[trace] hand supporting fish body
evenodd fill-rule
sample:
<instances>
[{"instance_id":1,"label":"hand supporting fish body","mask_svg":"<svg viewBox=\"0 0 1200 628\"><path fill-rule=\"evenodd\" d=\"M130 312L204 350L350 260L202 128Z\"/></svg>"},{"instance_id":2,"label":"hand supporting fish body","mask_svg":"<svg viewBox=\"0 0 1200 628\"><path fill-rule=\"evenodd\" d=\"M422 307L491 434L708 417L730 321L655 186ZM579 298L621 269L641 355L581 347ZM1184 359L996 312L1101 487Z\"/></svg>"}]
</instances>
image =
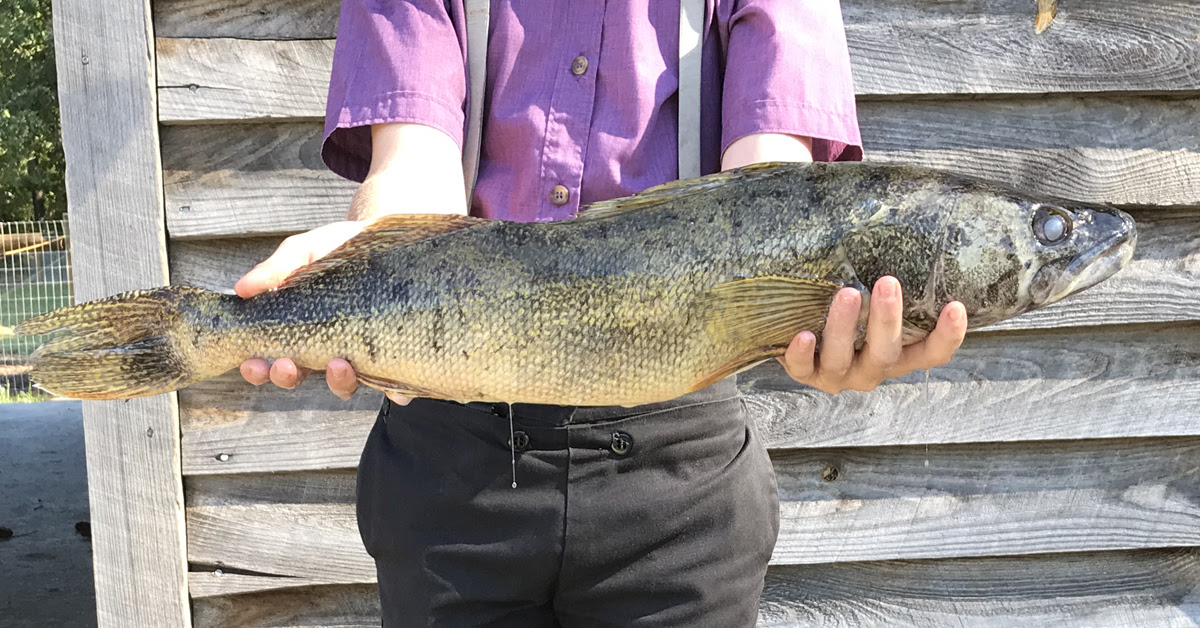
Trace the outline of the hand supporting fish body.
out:
<instances>
[{"instance_id":1,"label":"hand supporting fish body","mask_svg":"<svg viewBox=\"0 0 1200 628\"><path fill-rule=\"evenodd\" d=\"M1137 235L1131 217L1115 209L1040 197L970 177L910 166L850 163L757 165L653 188L634 196L594 204L573 219L554 223L519 223L440 215L387 215L326 257L298 271L280 289L248 299L182 286L129 293L62 309L23 322L15 331L24 335L60 331L35 353L32 379L52 393L87 399L130 398L175 390L227 371L250 357L291 357L300 365L320 369L335 356L349 359L364 384L402 394L455 400L592 405L636 405L674 398L784 352L790 340L803 329L820 335L833 295L844 286L856 287L867 297L877 278L892 275L903 285L905 342L915 342L929 333L947 302L963 302L972 328L991 324L1064 298L1114 274L1131 259Z\"/></svg>"}]
</instances>

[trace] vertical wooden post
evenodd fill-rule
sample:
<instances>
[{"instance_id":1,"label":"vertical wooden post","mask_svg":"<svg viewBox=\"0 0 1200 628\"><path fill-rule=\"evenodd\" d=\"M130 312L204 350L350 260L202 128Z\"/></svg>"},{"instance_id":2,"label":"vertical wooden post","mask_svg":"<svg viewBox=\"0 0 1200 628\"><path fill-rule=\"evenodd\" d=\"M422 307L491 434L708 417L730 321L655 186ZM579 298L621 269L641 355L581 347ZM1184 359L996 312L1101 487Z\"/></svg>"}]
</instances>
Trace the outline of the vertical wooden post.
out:
<instances>
[{"instance_id":1,"label":"vertical wooden post","mask_svg":"<svg viewBox=\"0 0 1200 628\"><path fill-rule=\"evenodd\" d=\"M53 0L53 18L77 300L86 300L121 291L160 286L168 281L157 115L154 41L148 0ZM173 394L129 401L84 403L84 416L98 620L101 627L152 626L156 628L190 627L177 405Z\"/></svg>"}]
</instances>

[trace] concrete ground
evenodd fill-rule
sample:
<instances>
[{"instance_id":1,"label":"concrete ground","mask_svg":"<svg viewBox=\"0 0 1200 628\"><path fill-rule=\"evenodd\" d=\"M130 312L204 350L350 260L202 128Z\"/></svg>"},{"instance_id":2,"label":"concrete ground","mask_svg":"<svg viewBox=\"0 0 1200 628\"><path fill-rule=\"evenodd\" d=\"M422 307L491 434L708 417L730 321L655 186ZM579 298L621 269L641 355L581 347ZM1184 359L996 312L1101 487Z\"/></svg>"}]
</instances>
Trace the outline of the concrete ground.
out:
<instances>
[{"instance_id":1,"label":"concrete ground","mask_svg":"<svg viewBox=\"0 0 1200 628\"><path fill-rule=\"evenodd\" d=\"M90 538L81 532L87 533L88 503L81 410L79 402L56 401L31 404L0 404L0 628L85 627L96 626Z\"/></svg>"}]
</instances>

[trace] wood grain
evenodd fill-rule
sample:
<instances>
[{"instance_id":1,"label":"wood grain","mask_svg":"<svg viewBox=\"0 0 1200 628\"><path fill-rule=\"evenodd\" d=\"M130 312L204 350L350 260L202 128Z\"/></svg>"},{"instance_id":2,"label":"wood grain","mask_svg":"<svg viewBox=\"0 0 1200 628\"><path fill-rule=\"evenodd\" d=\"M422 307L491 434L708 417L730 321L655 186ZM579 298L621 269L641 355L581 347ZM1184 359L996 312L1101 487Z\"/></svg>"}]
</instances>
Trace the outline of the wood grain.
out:
<instances>
[{"instance_id":1,"label":"wood grain","mask_svg":"<svg viewBox=\"0 0 1200 628\"><path fill-rule=\"evenodd\" d=\"M1194 628L1199 599L1196 574L1200 564L1196 549L1166 549L1015 557L832 564L770 568L760 603L760 628L806 627L845 628L895 627L900 628L1027 628L1097 628L1103 626ZM379 626L378 594L373 585L338 585L194 600L197 626L279 627L284 626L360 627Z\"/></svg>"},{"instance_id":2,"label":"wood grain","mask_svg":"<svg viewBox=\"0 0 1200 628\"><path fill-rule=\"evenodd\" d=\"M152 0L155 35L159 37L182 38L188 37L258 39L322 39L335 37L339 10L337 0Z\"/></svg>"},{"instance_id":3,"label":"wood grain","mask_svg":"<svg viewBox=\"0 0 1200 628\"><path fill-rule=\"evenodd\" d=\"M738 376L748 407L771 448L892 445L1185 435L1200 434L1200 426L1194 418L1200 411L1200 324L1136 326L1103 330L1092 328L1026 333L979 334L969 338L950 365L932 370L927 382L923 371L885 382L872 393L845 392L834 397L796 383L775 363L764 364ZM231 374L180 391L184 474L190 475L345 468L354 468L379 404L378 395L361 393L345 404L330 394L316 374L294 391L253 387Z\"/></svg>"},{"instance_id":4,"label":"wood grain","mask_svg":"<svg viewBox=\"0 0 1200 628\"><path fill-rule=\"evenodd\" d=\"M1127 205L1200 205L1200 143L1195 138L1191 122L1200 116L1200 99L1170 100L1143 98L1082 99L1059 97L1036 101L896 102L860 103L860 119L869 160L918 163L988 178L1040 194ZM321 124L309 122L262 125L217 125L163 128L163 146L168 228L172 239L295 233L344 218L354 186L326 170L319 156Z\"/></svg>"},{"instance_id":5,"label":"wood grain","mask_svg":"<svg viewBox=\"0 0 1200 628\"><path fill-rule=\"evenodd\" d=\"M928 558L1034 554L1050 552L1200 545L1200 505L1193 497L1200 492L1200 438L1155 438L797 450L773 453L781 501L781 529L772 561L781 564L811 564L905 558Z\"/></svg>"},{"instance_id":6,"label":"wood grain","mask_svg":"<svg viewBox=\"0 0 1200 628\"><path fill-rule=\"evenodd\" d=\"M226 38L204 39L176 39L159 37L156 44L158 58L159 121L163 123L249 119L287 119L320 117L324 114L333 50L333 40L258 41Z\"/></svg>"},{"instance_id":7,"label":"wood grain","mask_svg":"<svg viewBox=\"0 0 1200 628\"><path fill-rule=\"evenodd\" d=\"M811 564L902 559L955 558L1200 545L1200 505L1193 497L1200 492L1200 438L1126 439L797 450L772 454L780 495L780 532L772 564ZM375 578L374 565L361 545L352 502L325 502L329 489L345 480L323 481L316 475L269 474L260 483L259 499L273 493L277 502L188 505L188 558L194 567L219 568L254 579L210 575L193 586L193 593L208 596L318 584L369 583ZM299 503L286 500L304 482L313 482L318 500ZM282 485L277 491L264 490L270 482Z\"/></svg>"},{"instance_id":8,"label":"wood grain","mask_svg":"<svg viewBox=\"0 0 1200 628\"><path fill-rule=\"evenodd\" d=\"M1067 92L1200 90L1200 48L1193 37L1200 31L1200 15L1193 0L1158 0L1134 3L1110 0L1063 4L1051 28L1041 34L1034 33L1035 5L1026 0L968 0L950 3L927 0L855 0L841 3L857 92L866 95L925 94L995 94ZM336 35L337 3L333 0L270 0L251 4L243 0L156 0L154 21L160 37L234 37L246 39L332 38Z\"/></svg>"},{"instance_id":9,"label":"wood grain","mask_svg":"<svg viewBox=\"0 0 1200 628\"><path fill-rule=\"evenodd\" d=\"M1120 627L1194 628L1200 599L1196 574L1200 561L1197 549L1174 549L972 559L857 563L771 568L760 603L759 627L892 628L1024 628L1078 628Z\"/></svg>"},{"instance_id":10,"label":"wood grain","mask_svg":"<svg viewBox=\"0 0 1200 628\"><path fill-rule=\"evenodd\" d=\"M58 86L66 168L76 299L83 301L127 290L165 284L167 277L154 81L155 62L149 27L149 3L112 0L55 0L52 11ZM104 627L153 626L175 628L191 626L187 592L177 413L173 395L121 402L84 403L84 422L98 626Z\"/></svg>"},{"instance_id":11,"label":"wood grain","mask_svg":"<svg viewBox=\"0 0 1200 628\"><path fill-rule=\"evenodd\" d=\"M359 585L303 588L250 595L239 595L220 598L200 598L193 601L195 627L200 628L293 628L308 627L333 628L378 628L382 619L377 589L374 585Z\"/></svg>"},{"instance_id":12,"label":"wood grain","mask_svg":"<svg viewBox=\"0 0 1200 628\"><path fill-rule=\"evenodd\" d=\"M345 218L356 184L337 176L326 168L320 159L321 125L311 123L280 123L271 125L253 124L167 127L163 129L164 179L168 229L171 238L210 237L213 231L243 237L256 234L297 232Z\"/></svg>"},{"instance_id":13,"label":"wood grain","mask_svg":"<svg viewBox=\"0 0 1200 628\"><path fill-rule=\"evenodd\" d=\"M1197 90L1200 86L1200 47L1194 37L1200 30L1200 15L1193 0L1159 0L1126 4L1118 0L1093 0L1083 3L1061 2L1055 21L1043 34L1034 33L1035 3L1023 0L970 0L950 2L935 0L858 0L841 3L858 94L1004 94L1021 93Z\"/></svg>"},{"instance_id":14,"label":"wood grain","mask_svg":"<svg viewBox=\"0 0 1200 628\"><path fill-rule=\"evenodd\" d=\"M1037 100L860 102L859 121L868 159L889 162L914 162L1004 182L1032 192L1088 201L1126 205L1200 205L1200 144L1193 122L1200 117L1200 99L1166 99L1159 97L1079 97L1055 96Z\"/></svg>"}]
</instances>

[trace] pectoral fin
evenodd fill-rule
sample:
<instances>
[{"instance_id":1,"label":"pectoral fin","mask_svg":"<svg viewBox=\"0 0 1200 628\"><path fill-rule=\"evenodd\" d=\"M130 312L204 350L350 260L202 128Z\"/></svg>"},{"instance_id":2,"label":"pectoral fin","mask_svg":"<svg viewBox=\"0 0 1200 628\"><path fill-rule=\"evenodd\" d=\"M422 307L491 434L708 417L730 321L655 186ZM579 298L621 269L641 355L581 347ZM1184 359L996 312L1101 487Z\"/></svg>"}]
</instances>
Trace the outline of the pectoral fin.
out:
<instances>
[{"instance_id":1,"label":"pectoral fin","mask_svg":"<svg viewBox=\"0 0 1200 628\"><path fill-rule=\"evenodd\" d=\"M843 285L827 281L783 276L769 276L734 281L718 285L709 292L708 328L713 337L740 346L786 346L797 333L807 330L818 334L823 328L832 298Z\"/></svg>"}]
</instances>

